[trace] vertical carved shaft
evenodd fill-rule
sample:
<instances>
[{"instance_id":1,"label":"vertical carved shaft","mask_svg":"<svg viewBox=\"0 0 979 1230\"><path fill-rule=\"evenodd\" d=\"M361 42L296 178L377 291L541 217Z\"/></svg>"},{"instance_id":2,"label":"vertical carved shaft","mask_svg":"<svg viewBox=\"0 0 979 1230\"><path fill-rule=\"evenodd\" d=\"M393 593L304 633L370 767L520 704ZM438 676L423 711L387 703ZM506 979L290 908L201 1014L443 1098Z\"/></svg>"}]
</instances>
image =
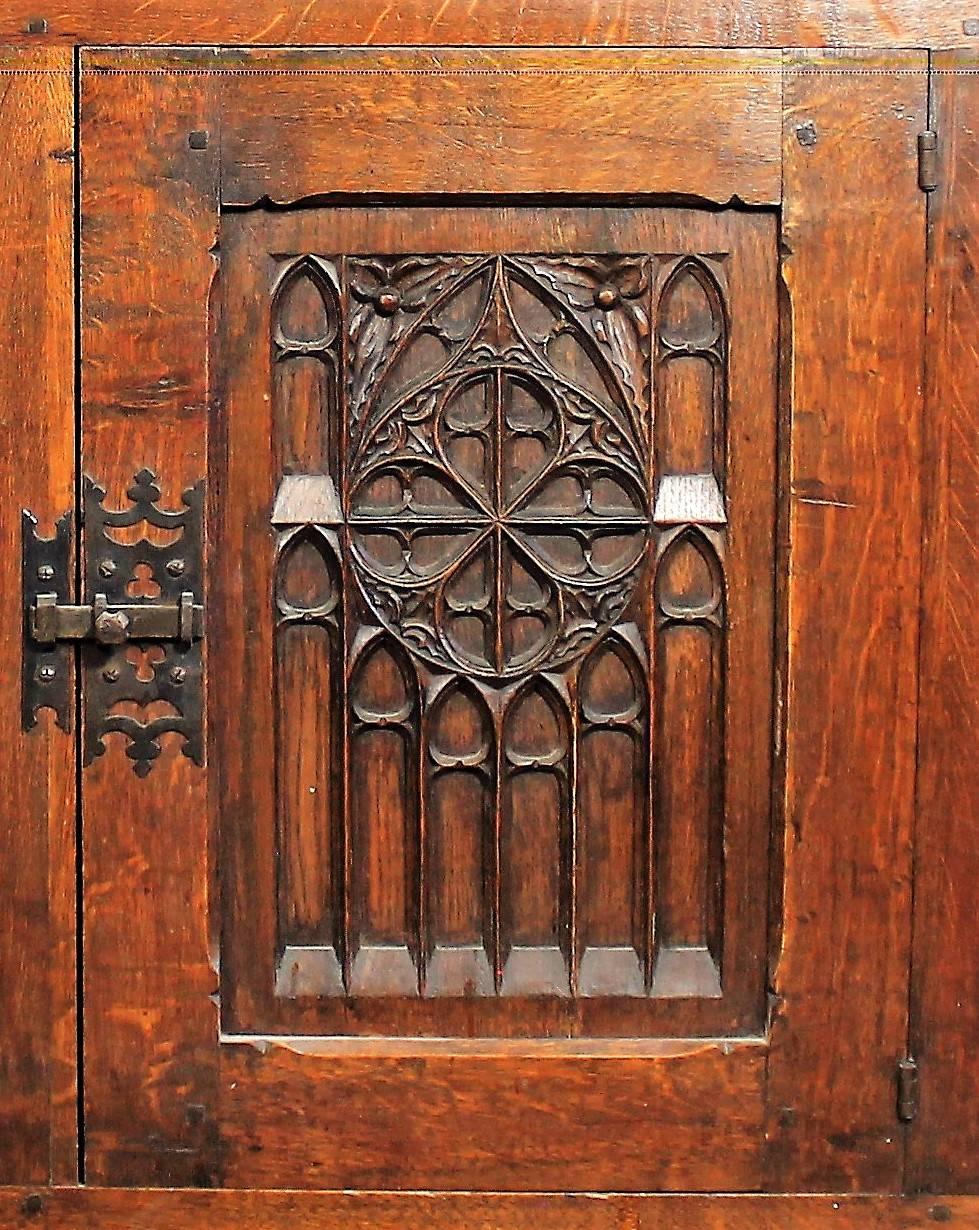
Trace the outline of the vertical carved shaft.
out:
<instances>
[{"instance_id":1,"label":"vertical carved shaft","mask_svg":"<svg viewBox=\"0 0 979 1230\"><path fill-rule=\"evenodd\" d=\"M719 993L724 813L724 707L723 585L719 559L709 539L697 529L682 529L669 537L660 557L656 587L655 687L657 696L656 746L657 946L653 991L665 995L702 995Z\"/></svg>"},{"instance_id":2,"label":"vertical carved shaft","mask_svg":"<svg viewBox=\"0 0 979 1230\"><path fill-rule=\"evenodd\" d=\"M427 856L424 862L423 898L428 905L425 950L427 961L425 991L430 996L490 995L494 994L493 949L495 894L494 824L495 734L487 704L476 688L462 680L448 685L433 702L426 720L423 757L427 768Z\"/></svg>"},{"instance_id":3,"label":"vertical carved shaft","mask_svg":"<svg viewBox=\"0 0 979 1230\"><path fill-rule=\"evenodd\" d=\"M516 693L506 709L503 726L504 778L501 848L502 866L501 919L503 974L501 992L506 995L536 994L569 995L570 988L571 903L570 758L570 730L565 702L542 677Z\"/></svg>"},{"instance_id":4,"label":"vertical carved shaft","mask_svg":"<svg viewBox=\"0 0 979 1230\"><path fill-rule=\"evenodd\" d=\"M351 944L352 956L350 991L356 995L417 995L422 964L419 909L421 899L419 801L417 741L419 702L414 670L399 646L382 635L360 654L352 669L350 688L350 742Z\"/></svg>"},{"instance_id":5,"label":"vertical carved shaft","mask_svg":"<svg viewBox=\"0 0 979 1230\"><path fill-rule=\"evenodd\" d=\"M592 650L582 666L578 682L579 747L578 754L578 877L580 888L577 916L580 959L578 990L583 996L643 995L645 988L647 914L649 893L647 870L648 828L645 751L647 735L645 671L629 642L612 636Z\"/></svg>"},{"instance_id":6,"label":"vertical carved shaft","mask_svg":"<svg viewBox=\"0 0 979 1230\"><path fill-rule=\"evenodd\" d=\"M347 944L344 895L346 843L342 784L334 770L343 759L345 738L343 582L336 531L325 529L323 510L303 509L295 497L277 501L273 519L281 528L277 540L274 733L279 862L278 867L280 955L279 988L283 994L342 993ZM308 257L286 268L274 290L272 314L273 400L273 465L280 492L289 490L290 474L321 475L333 486L338 481L340 413L338 379L341 352L338 280L333 265Z\"/></svg>"},{"instance_id":7,"label":"vertical carved shaft","mask_svg":"<svg viewBox=\"0 0 979 1230\"><path fill-rule=\"evenodd\" d=\"M652 993L663 996L711 996L721 992L722 912L724 869L725 658L726 418L727 344L723 291L714 271L698 258L679 259L664 281L655 320L655 520L659 527L652 627L656 716L654 727L654 778L656 911Z\"/></svg>"}]
</instances>

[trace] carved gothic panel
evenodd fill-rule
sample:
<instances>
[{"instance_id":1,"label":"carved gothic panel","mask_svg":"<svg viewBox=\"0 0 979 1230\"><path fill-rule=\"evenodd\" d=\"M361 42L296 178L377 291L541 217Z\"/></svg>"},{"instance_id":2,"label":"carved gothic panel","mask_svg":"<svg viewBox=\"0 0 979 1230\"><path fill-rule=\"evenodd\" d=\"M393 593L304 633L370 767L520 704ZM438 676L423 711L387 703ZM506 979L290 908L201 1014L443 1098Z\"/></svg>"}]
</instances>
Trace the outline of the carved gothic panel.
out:
<instances>
[{"instance_id":1,"label":"carved gothic panel","mask_svg":"<svg viewBox=\"0 0 979 1230\"><path fill-rule=\"evenodd\" d=\"M771 585L730 535L745 485L732 468L732 371L731 255L715 248L602 254L274 252L267 298L275 778L275 996L341 1032L412 1020L423 1032L522 1031L513 1014L530 1004L548 1032L587 1018L585 1005L723 1001L744 962L725 902L747 891L748 866L728 866L740 777L756 770L729 763L728 726L744 658L730 621L750 627L745 584ZM748 664L759 678L770 678L771 611L753 637L766 651ZM438 1002L488 1006L439 1016ZM753 479L772 485L774 453Z\"/></svg>"}]
</instances>

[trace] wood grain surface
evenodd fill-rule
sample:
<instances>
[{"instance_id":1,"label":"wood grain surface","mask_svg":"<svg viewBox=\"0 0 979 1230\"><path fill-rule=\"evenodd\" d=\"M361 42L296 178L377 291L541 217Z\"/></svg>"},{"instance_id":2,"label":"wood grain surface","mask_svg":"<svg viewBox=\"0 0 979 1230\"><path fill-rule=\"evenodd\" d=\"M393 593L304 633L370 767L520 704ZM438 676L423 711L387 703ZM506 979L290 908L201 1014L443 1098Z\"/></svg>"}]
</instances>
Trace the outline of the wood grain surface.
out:
<instances>
[{"instance_id":1,"label":"wood grain surface","mask_svg":"<svg viewBox=\"0 0 979 1230\"><path fill-rule=\"evenodd\" d=\"M96 1181L180 1184L209 1181L208 1143L212 1126L187 1107L211 1104L216 1074L217 1013L211 998L218 988L209 948L207 779L170 738L151 776L139 779L116 739L84 775L86 1075L88 1177ZM165 506L178 507L181 492L206 474L208 298L215 265L209 251L216 238L216 152L190 150L186 131L213 128L209 77L85 76L82 101L81 282L83 325L82 404L82 466L108 490L108 506L123 506L132 475L145 464L159 475Z\"/></svg>"},{"instance_id":2,"label":"wood grain surface","mask_svg":"<svg viewBox=\"0 0 979 1230\"><path fill-rule=\"evenodd\" d=\"M786 46L975 46L976 34L962 27L977 15L970 0L748 0L720 0L716 3L665 4L648 0L476 0L447 0L434 6L429 0L314 0L300 5L283 0L255 0L246 6L234 0L157 0L135 5L127 0L61 0L48 6L34 0L9 0L0 16L0 40L11 41L40 37L71 43L105 44L152 43L180 45L213 43L429 45L600 45L781 47ZM29 24L40 17L47 20L47 34L30 36Z\"/></svg>"},{"instance_id":3,"label":"wood grain surface","mask_svg":"<svg viewBox=\"0 0 979 1230\"><path fill-rule=\"evenodd\" d=\"M44 1227L61 1230L160 1230L196 1230L205 1224L209 1230L332 1230L340 1224L347 1230L709 1230L929 1230L937 1224L948 1224L955 1230L975 1230L979 1225L979 1197L925 1197L915 1200L881 1196L721 1196L539 1195L229 1191L179 1191L0 1188L0 1229L9 1230Z\"/></svg>"},{"instance_id":4,"label":"wood grain surface","mask_svg":"<svg viewBox=\"0 0 979 1230\"><path fill-rule=\"evenodd\" d=\"M777 1187L895 1189L900 1183L903 1140L894 1112L895 1067L906 1046L915 758L916 661L921 520L919 486L924 324L925 200L917 185L915 141L926 120L925 76L921 52L875 55L802 53L788 65L785 87L784 274L790 323L786 349L791 440L788 459L789 532L783 928L775 953L769 1133L773 1145L767 1183ZM808 70L832 66L875 68L874 74L842 77Z\"/></svg>"},{"instance_id":5,"label":"wood grain surface","mask_svg":"<svg viewBox=\"0 0 979 1230\"><path fill-rule=\"evenodd\" d=\"M979 1185L979 1063L974 1042L979 1034L979 951L974 941L979 913L979 687L976 666L979 656L979 568L977 562L979 515L979 376L977 372L976 315L979 305L976 269L979 253L979 77L940 71L933 83L933 124L940 135L939 187L930 199L929 227L930 246L926 457L924 471L926 527L922 607L923 611L911 1049L921 1067L921 1113L911 1135L907 1181L912 1190L970 1190ZM963 55L936 56L936 69L953 71L968 62Z\"/></svg>"},{"instance_id":6,"label":"wood grain surface","mask_svg":"<svg viewBox=\"0 0 979 1230\"><path fill-rule=\"evenodd\" d=\"M227 1043L222 1047L220 1108L226 1186L278 1185L291 1187L474 1190L753 1190L763 1184L762 1099L766 1047L757 1043L647 1044L620 1051L614 1045L568 1048L556 1044L502 1045L485 1041L460 1047L418 1044L386 1054L383 1041L345 1049L329 1042L305 1045L302 1039Z\"/></svg>"},{"instance_id":7,"label":"wood grain surface","mask_svg":"<svg viewBox=\"0 0 979 1230\"><path fill-rule=\"evenodd\" d=\"M777 204L780 192L780 56L762 52L551 50L524 51L505 47L491 52L383 50L225 52L222 56L222 203L243 206L265 198L282 203L321 193L665 193L700 197L722 203L734 198L752 204Z\"/></svg>"},{"instance_id":8,"label":"wood grain surface","mask_svg":"<svg viewBox=\"0 0 979 1230\"><path fill-rule=\"evenodd\" d=\"M23 626L20 617L21 509L32 508L46 537L74 500L73 112L71 55L55 48L0 51L0 136L6 152L0 187L0 280L4 295L4 324L0 337L0 583L6 606L0 630L0 702L6 719L0 743L0 1069L0 1180L73 1181L77 1176L75 980L75 770L73 735L55 727L53 711L44 709L34 730L20 731L21 645Z\"/></svg>"}]
</instances>

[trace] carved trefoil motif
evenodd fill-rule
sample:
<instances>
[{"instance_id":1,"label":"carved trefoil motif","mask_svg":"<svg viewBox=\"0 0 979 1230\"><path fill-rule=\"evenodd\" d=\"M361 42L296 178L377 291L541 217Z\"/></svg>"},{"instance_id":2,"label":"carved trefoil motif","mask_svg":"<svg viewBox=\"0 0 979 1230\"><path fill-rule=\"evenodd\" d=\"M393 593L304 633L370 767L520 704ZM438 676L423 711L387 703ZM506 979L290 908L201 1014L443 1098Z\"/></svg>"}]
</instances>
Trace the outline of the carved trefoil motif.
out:
<instances>
[{"instance_id":1,"label":"carved trefoil motif","mask_svg":"<svg viewBox=\"0 0 979 1230\"><path fill-rule=\"evenodd\" d=\"M715 997L722 994L725 774L728 331L723 253L656 255L329 256L306 254L282 260L271 293L276 563L275 595L280 997Z\"/></svg>"}]
</instances>

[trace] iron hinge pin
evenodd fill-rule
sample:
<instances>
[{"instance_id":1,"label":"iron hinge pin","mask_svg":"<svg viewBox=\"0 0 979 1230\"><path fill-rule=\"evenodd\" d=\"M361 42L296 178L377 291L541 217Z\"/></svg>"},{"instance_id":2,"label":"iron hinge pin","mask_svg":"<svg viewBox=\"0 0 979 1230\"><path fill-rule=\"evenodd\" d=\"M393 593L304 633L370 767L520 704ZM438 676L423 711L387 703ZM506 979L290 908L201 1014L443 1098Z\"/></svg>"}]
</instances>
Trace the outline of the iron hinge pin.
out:
<instances>
[{"instance_id":1,"label":"iron hinge pin","mask_svg":"<svg viewBox=\"0 0 979 1230\"><path fill-rule=\"evenodd\" d=\"M919 1071L917 1063L913 1058L908 1057L899 1061L898 1065L897 1080L898 1089L897 1100L897 1111L898 1117L901 1122L909 1123L913 1121L917 1113L919 1101Z\"/></svg>"},{"instance_id":2,"label":"iron hinge pin","mask_svg":"<svg viewBox=\"0 0 979 1230\"><path fill-rule=\"evenodd\" d=\"M917 142L918 156L918 180L920 189L928 193L938 188L938 133L930 129L918 134Z\"/></svg>"}]
</instances>

